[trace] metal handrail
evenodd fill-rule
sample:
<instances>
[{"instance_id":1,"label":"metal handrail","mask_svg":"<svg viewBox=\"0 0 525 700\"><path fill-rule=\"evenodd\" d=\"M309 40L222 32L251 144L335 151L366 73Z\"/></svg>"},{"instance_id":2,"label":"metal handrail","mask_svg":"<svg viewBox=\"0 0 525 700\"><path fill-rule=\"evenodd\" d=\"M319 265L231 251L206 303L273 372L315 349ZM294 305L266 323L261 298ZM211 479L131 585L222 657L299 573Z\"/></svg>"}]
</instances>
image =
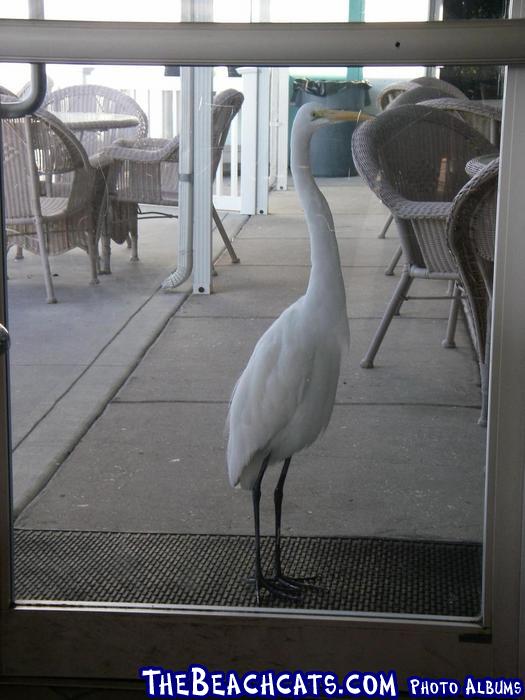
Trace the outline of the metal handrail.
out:
<instances>
[{"instance_id":1,"label":"metal handrail","mask_svg":"<svg viewBox=\"0 0 525 700\"><path fill-rule=\"evenodd\" d=\"M0 102L0 119L21 117L34 112L41 106L45 98L47 86L46 69L46 65L41 62L36 64L31 64L31 84L29 94L24 98L18 101Z\"/></svg>"}]
</instances>

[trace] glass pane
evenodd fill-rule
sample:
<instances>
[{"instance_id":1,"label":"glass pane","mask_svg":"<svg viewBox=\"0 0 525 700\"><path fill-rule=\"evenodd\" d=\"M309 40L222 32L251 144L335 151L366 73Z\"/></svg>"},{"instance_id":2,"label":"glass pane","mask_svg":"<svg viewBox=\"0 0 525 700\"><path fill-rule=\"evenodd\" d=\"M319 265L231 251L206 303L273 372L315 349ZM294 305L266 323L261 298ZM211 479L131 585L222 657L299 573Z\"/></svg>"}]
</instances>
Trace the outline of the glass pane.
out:
<instances>
[{"instance_id":1,"label":"glass pane","mask_svg":"<svg viewBox=\"0 0 525 700\"><path fill-rule=\"evenodd\" d=\"M191 294L188 282L166 293L159 287L185 258L184 204L179 208L179 136L184 144L186 74L160 67L69 66L50 66L46 111L28 121L7 121L3 128L9 300L17 600L92 601L237 608L256 608L253 486L266 457L292 457L282 503L281 556L285 578L275 579L274 494L281 472L272 466L262 481L260 606L285 609L474 618L480 614L486 428L481 424L488 360L485 352L491 293L495 199L501 102L467 98L457 84L417 73L373 74L364 67L364 80L347 79L346 68L313 70L214 68L213 100L203 91L198 114L208 114L213 124L209 166L214 176L213 202L235 251L229 254L216 224L213 231L214 295ZM231 479L251 488L232 489L226 468L227 442L224 431L231 394L260 337L308 290L306 299L281 321L287 332L259 350L247 371L259 377L249 392L241 380L232 409ZM353 110L349 123L326 124L306 111L312 107ZM310 168L334 218L340 261L335 252L328 209L301 167L288 171L289 151L297 162ZM0 82L17 94L25 78L2 66ZM390 322L372 364L372 340L386 317ZM49 249L53 292L46 290L42 248ZM254 120L256 94L267 108L267 121ZM290 144L290 127L296 118L306 136ZM421 88L443 91L414 105ZM43 243L36 237L35 214L42 217ZM348 318L351 342L347 352L343 318ZM31 185L38 188L40 211L34 209ZM258 141L259 164L246 145ZM313 272L307 223L313 237ZM312 130L309 165L305 144ZM202 143L197 140L195 158L202 158ZM345 312L339 279L347 292ZM398 220L389 224L389 206Z\"/></svg>"},{"instance_id":2,"label":"glass pane","mask_svg":"<svg viewBox=\"0 0 525 700\"><path fill-rule=\"evenodd\" d=\"M393 22L425 21L429 19L460 19L504 17L508 15L508 0L445 0L435 3L435 15L429 18L429 4L427 0L405 0L401 3L393 3L388 0L326 0L322 3L306 3L299 0L209 0L209 4L201 0L197 6L199 12L208 11L214 16L209 19L218 22L344 22L348 21ZM88 4L72 3L67 0L43 0L40 2L3 4L0 10L0 16L4 18L19 18L36 17L40 7L45 19L62 20L176 22L181 20L182 0L171 0L167 3L160 0L153 0L146 4L130 3L125 0L114 0L110 3L100 0L93 0Z\"/></svg>"},{"instance_id":3,"label":"glass pane","mask_svg":"<svg viewBox=\"0 0 525 700\"><path fill-rule=\"evenodd\" d=\"M171 22L180 21L180 15L181 5L180 0L171 0L167 2L160 0L151 0L147 4L117 0L110 2L103 0L93 0L88 4L67 2L67 0L43 0L39 1L30 2L4 3L0 9L0 17L23 19L30 17L35 17L53 20L69 20L127 22Z\"/></svg>"}]
</instances>

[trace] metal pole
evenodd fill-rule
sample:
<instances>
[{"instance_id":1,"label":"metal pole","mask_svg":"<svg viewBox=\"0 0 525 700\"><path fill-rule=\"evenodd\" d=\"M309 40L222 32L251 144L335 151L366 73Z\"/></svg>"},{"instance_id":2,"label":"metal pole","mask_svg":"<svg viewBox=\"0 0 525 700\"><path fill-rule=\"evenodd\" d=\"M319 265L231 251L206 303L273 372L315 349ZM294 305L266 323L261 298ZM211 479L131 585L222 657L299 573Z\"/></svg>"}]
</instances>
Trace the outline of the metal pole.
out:
<instances>
[{"instance_id":1,"label":"metal pole","mask_svg":"<svg viewBox=\"0 0 525 700\"><path fill-rule=\"evenodd\" d=\"M0 355L0 609L4 611L9 609L12 603L14 582L13 573L12 511L12 478L9 385L8 354ZM7 280L6 271L6 257L4 252L0 266L0 320L4 327L8 327ZM1 251L5 251L6 232L3 189L4 172L3 167L3 159L0 159L0 238ZM1 121L0 123L0 154L3 150Z\"/></svg>"}]
</instances>

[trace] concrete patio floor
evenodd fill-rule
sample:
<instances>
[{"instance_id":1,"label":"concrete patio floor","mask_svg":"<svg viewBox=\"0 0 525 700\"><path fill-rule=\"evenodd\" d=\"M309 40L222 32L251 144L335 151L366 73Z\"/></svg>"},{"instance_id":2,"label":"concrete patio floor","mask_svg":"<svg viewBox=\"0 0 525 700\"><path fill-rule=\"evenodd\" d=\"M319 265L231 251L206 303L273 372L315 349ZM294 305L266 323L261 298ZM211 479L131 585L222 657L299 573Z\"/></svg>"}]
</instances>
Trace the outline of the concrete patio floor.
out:
<instances>
[{"instance_id":1,"label":"concrete patio floor","mask_svg":"<svg viewBox=\"0 0 525 700\"><path fill-rule=\"evenodd\" d=\"M58 305L46 306L38 262L9 263L14 455L14 495L18 513L16 524L20 528L191 533L252 533L251 501L247 493L230 489L226 476L224 424L231 390L259 336L282 310L304 292L309 272L309 251L305 224L294 190L271 194L271 215L253 217L242 226L235 243L242 264L233 266L225 254L219 259L214 295L207 297L157 291L176 249L166 230L177 225L172 221L145 221L139 239L142 262L130 266L125 249L113 255L113 275L94 289L82 284L88 273L87 259L56 260ZM384 536L478 541L482 538L485 431L477 425L480 401L477 366L463 318L459 324L456 350L441 348L449 307L446 301L408 301L387 334L373 371L358 366L397 280L382 273L397 245L393 230L385 241L376 238L385 220L385 210L358 178L319 181L333 210L341 253L350 322L351 350L343 365L332 421L324 436L292 461L285 497L283 533L298 535ZM411 294L444 294L447 285L418 281ZM268 480L263 516L264 532L272 532L272 505ZM232 216L230 224L239 228L243 222ZM67 284L66 275L73 274L75 283Z\"/></svg>"}]
</instances>

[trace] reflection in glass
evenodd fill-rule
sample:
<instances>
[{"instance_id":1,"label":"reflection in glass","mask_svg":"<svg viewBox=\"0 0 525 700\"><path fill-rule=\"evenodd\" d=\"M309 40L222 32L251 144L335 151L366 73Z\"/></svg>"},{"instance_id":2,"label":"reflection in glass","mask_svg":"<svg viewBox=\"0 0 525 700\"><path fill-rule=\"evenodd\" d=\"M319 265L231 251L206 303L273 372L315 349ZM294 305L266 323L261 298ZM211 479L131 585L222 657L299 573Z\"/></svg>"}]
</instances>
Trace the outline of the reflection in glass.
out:
<instances>
[{"instance_id":1,"label":"reflection in glass","mask_svg":"<svg viewBox=\"0 0 525 700\"><path fill-rule=\"evenodd\" d=\"M415 68L406 82L403 75L348 80L344 66L337 75L316 67L310 75L284 69L214 70L214 94L233 89L245 97L241 108L213 149L215 210L213 295L188 294L189 286L164 294L159 287L179 263L180 209L164 195L179 177L184 123L182 77L166 75L164 67L52 66L50 92L85 84L123 90L146 117L147 133L111 133L108 124L64 120L64 127L98 176L99 240L100 285L88 285L86 251L76 248L49 260L58 304L44 304L42 264L23 239L7 255L10 327L12 336L11 371L17 598L21 599L88 600L210 606L254 607L252 506L249 495L230 488L226 471L224 426L231 392L257 341L280 313L304 294L311 269L306 218L288 170L290 126L301 104L360 111L376 116L363 125L341 124L318 131L312 140L311 169L334 217L352 343L342 365L331 421L324 435L292 461L286 484L282 524L282 562L290 577L316 576L299 601L261 596L263 607L475 617L480 609L485 427L479 424L485 388L487 325L491 308L490 263L485 247L474 253L475 270L460 271L463 249L457 240L474 239L481 221L490 240L490 203L472 201L484 155L498 155L500 115L498 104L471 100ZM42 207L59 207L72 186L59 161L42 169L42 144L33 137L31 144ZM272 572L273 478L270 474L261 505L261 556L265 571ZM356 155L360 133L382 131L381 150L369 171ZM390 303L390 322L370 370L360 366ZM451 305L457 313L453 347L443 348ZM2 68L0 82L16 94L24 83ZM254 119L257 80L268 120ZM391 301L410 264L411 286ZM231 240L240 265L226 252L220 226ZM115 115L117 110L101 100L95 113ZM495 163L486 175L494 198ZM199 106L212 117L210 95ZM391 212L400 220L383 234ZM392 263L401 233L402 257ZM139 151L140 175L130 166ZM392 100L380 101L394 82Z\"/></svg>"}]
</instances>

